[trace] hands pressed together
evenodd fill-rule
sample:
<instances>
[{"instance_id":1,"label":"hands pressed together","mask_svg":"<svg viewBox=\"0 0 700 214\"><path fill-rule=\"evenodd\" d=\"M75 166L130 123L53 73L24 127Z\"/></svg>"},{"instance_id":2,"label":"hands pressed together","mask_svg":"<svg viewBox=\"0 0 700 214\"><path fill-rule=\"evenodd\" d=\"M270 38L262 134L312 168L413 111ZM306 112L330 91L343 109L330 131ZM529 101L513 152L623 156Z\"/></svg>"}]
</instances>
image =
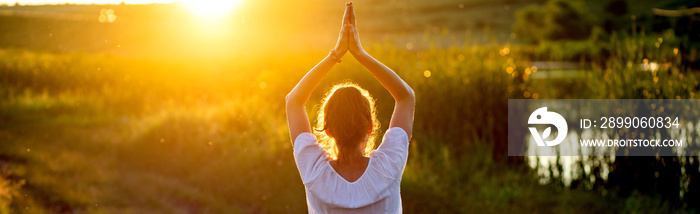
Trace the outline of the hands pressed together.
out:
<instances>
[{"instance_id":1,"label":"hands pressed together","mask_svg":"<svg viewBox=\"0 0 700 214\"><path fill-rule=\"evenodd\" d=\"M359 37L357 32L355 15L352 2L348 2L346 5L346 9L344 15L342 25L337 43L335 47L331 53L340 63L340 59L348 50L352 55L356 57L361 54L365 54L365 53L360 43Z\"/></svg>"}]
</instances>

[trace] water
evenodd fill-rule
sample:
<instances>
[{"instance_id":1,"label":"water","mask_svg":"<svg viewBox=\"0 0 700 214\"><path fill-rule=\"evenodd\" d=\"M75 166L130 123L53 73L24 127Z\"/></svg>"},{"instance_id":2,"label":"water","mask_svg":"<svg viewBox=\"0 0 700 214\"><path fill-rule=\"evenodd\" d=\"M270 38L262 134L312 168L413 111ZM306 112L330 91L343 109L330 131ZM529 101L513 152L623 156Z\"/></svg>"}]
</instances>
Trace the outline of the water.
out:
<instances>
[{"instance_id":1,"label":"water","mask_svg":"<svg viewBox=\"0 0 700 214\"><path fill-rule=\"evenodd\" d=\"M525 135L525 142L527 142L527 156L525 157L531 168L536 171L539 178L539 183L544 184L550 182L552 178L559 178L565 186L570 186L573 180L579 178L584 175L591 175L594 162L600 167L600 178L607 181L610 170L610 165L615 162L616 156L610 154L615 154L616 150L614 147L584 147L580 146L579 139L616 139L621 137L611 131L599 131L602 129L585 129L582 131L569 131L565 140L559 146L551 147L539 147L530 133ZM678 157L691 156L699 155L688 150L689 147L695 147L699 144L697 133L700 133L700 121L695 122L686 122L681 125L679 129L662 129L655 131L652 137L657 139L661 138L661 130L667 131L669 138L683 140L683 147L675 147L673 148ZM538 156L542 154L552 154L552 150L560 154L580 154L576 156L566 155L554 156L548 155ZM557 165L561 165L561 171L557 170ZM687 176L683 170L681 176ZM588 176L590 180L595 178Z\"/></svg>"},{"instance_id":2,"label":"water","mask_svg":"<svg viewBox=\"0 0 700 214\"><path fill-rule=\"evenodd\" d=\"M580 63L575 62L555 61L536 61L531 64L536 68L536 72L530 73L530 77L534 79L576 79L585 77L586 72L593 71L587 66L583 65Z\"/></svg>"}]
</instances>

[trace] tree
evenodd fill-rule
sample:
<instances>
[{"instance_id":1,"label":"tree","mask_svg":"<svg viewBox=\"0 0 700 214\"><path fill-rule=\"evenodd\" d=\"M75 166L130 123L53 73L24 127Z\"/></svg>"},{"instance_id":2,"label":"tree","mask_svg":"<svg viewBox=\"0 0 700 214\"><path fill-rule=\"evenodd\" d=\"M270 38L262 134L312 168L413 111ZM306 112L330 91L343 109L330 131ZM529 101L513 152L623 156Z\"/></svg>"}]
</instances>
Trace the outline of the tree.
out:
<instances>
[{"instance_id":1,"label":"tree","mask_svg":"<svg viewBox=\"0 0 700 214\"><path fill-rule=\"evenodd\" d=\"M579 40L589 38L594 24L594 19L583 4L561 0L551 0L543 5L533 5L522 9L516 13L516 21L513 26L513 30L519 38L526 42L535 43L550 40Z\"/></svg>"}]
</instances>

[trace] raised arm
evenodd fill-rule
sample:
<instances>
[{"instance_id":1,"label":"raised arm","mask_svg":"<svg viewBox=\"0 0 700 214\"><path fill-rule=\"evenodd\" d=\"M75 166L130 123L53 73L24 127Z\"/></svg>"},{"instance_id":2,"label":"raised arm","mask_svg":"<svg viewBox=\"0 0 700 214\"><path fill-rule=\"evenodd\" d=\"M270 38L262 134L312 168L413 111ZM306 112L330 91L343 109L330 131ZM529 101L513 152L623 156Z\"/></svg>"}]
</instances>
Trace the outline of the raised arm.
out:
<instances>
[{"instance_id":1,"label":"raised arm","mask_svg":"<svg viewBox=\"0 0 700 214\"><path fill-rule=\"evenodd\" d=\"M395 100L395 106L389 127L399 127L406 131L410 139L412 132L415 104L415 96L411 87L407 84L392 70L374 58L364 51L360 43L359 36L357 32L354 10L352 4L349 4L350 21L349 48L350 53L366 68L372 73L375 77L391 94Z\"/></svg>"},{"instance_id":2,"label":"raised arm","mask_svg":"<svg viewBox=\"0 0 700 214\"><path fill-rule=\"evenodd\" d=\"M297 136L304 132L311 132L311 127L305 109L305 104L308 100L311 94L325 76L335 64L340 62L342 57L348 51L348 36L350 28L348 24L349 20L349 15L347 7L346 8L343 23L336 46L326 57L308 72L286 97L286 110L292 145L294 145L294 141Z\"/></svg>"}]
</instances>

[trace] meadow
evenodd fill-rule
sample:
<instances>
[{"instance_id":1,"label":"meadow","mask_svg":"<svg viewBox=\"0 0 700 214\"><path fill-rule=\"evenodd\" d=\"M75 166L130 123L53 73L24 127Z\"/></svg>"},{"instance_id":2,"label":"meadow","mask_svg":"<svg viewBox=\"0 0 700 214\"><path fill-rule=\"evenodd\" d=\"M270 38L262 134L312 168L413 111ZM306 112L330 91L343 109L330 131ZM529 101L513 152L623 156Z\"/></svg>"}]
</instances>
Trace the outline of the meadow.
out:
<instances>
[{"instance_id":1,"label":"meadow","mask_svg":"<svg viewBox=\"0 0 700 214\"><path fill-rule=\"evenodd\" d=\"M284 108L284 97L303 75L328 53L335 40L342 7L319 1L309 4L278 5L267 0L245 5L225 21L216 23L191 17L177 4L149 5L81 5L0 7L0 46L0 213L306 213L305 191L294 162ZM367 52L393 69L416 91L415 127L402 184L403 210L408 213L457 213L666 212L695 213L698 205L683 201L667 200L656 194L641 192L618 194L615 188L588 186L569 187L555 181L543 183L522 157L507 157L507 99L598 98L643 98L694 99L698 90L700 78L693 69L682 65L678 48L684 39L668 35L622 33L608 36L610 56L581 61L591 69L582 78L546 79L529 78L539 71L532 64L537 56L537 47L519 44L508 35L513 11L529 2L493 1L418 3L410 6L380 1L356 1L361 36ZM368 89L377 100L379 119L385 131L393 108L390 94L356 61L347 55L342 63L336 65L307 104L308 115L315 115L322 94L334 83L350 79ZM102 8L113 9L118 18L111 24L97 21ZM653 72L643 70L639 65L647 60L665 65ZM483 21L482 14L459 11L480 11L502 19ZM391 10L406 14L378 21ZM362 4L373 5L364 13Z\"/></svg>"}]
</instances>

